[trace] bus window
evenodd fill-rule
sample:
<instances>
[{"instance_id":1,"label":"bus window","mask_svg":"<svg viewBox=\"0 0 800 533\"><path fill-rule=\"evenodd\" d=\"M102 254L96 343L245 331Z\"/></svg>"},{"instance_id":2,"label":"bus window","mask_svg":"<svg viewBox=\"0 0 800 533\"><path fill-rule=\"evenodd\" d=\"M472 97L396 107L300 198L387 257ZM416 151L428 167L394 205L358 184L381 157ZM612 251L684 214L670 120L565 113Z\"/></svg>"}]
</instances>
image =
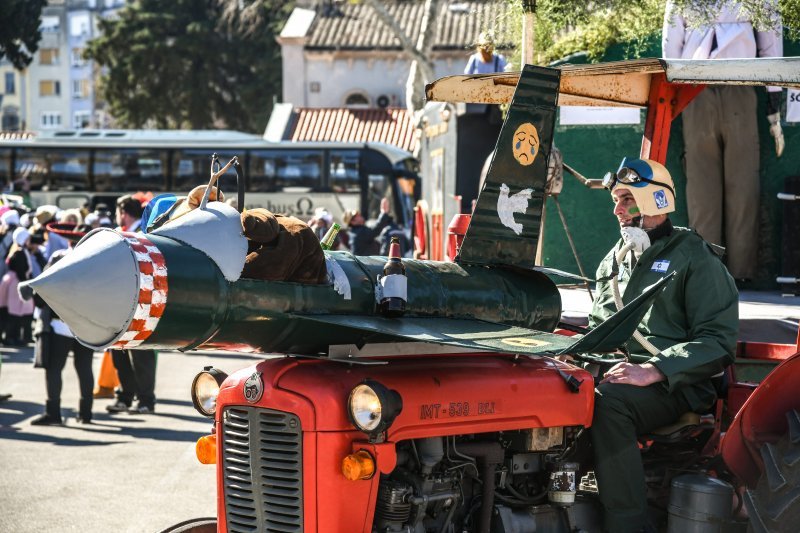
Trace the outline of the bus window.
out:
<instances>
[{"instance_id":1,"label":"bus window","mask_svg":"<svg viewBox=\"0 0 800 533\"><path fill-rule=\"evenodd\" d=\"M60 190L67 190L82 191L89 190L88 173L89 151L51 148L39 148L37 149L20 149L17 153L15 173L18 180L27 182L25 187L29 186L31 190L53 191Z\"/></svg>"},{"instance_id":2,"label":"bus window","mask_svg":"<svg viewBox=\"0 0 800 533\"><path fill-rule=\"evenodd\" d=\"M322 166L323 157L321 151L299 150L253 150L250 155L250 170L249 190L255 192L307 192L320 190L321 186Z\"/></svg>"},{"instance_id":3,"label":"bus window","mask_svg":"<svg viewBox=\"0 0 800 533\"><path fill-rule=\"evenodd\" d=\"M330 186L333 192L342 193L360 193L359 162L359 152L355 150L331 150L329 157L330 163L330 172L329 174Z\"/></svg>"},{"instance_id":4,"label":"bus window","mask_svg":"<svg viewBox=\"0 0 800 533\"><path fill-rule=\"evenodd\" d=\"M95 185L97 192L118 191L122 192L135 191L145 191L162 192L166 190L167 150L141 149L116 149L112 150L98 149L95 153L95 159L93 168Z\"/></svg>"},{"instance_id":5,"label":"bus window","mask_svg":"<svg viewBox=\"0 0 800 533\"><path fill-rule=\"evenodd\" d=\"M400 208L402 211L402 216L398 216L396 220L404 220L406 226L410 226L409 222L413 220L413 211L415 204L415 190L416 180L410 178L398 177L396 181L397 197L399 201Z\"/></svg>"},{"instance_id":6,"label":"bus window","mask_svg":"<svg viewBox=\"0 0 800 533\"><path fill-rule=\"evenodd\" d=\"M212 153L217 153L222 167L235 156L239 157L240 163L244 164L244 150L238 151L176 150L173 160L173 178L172 189L181 192L187 192L198 185L207 184L210 178L211 158ZM232 166L220 180L219 185L223 192L236 190L236 172Z\"/></svg>"},{"instance_id":7,"label":"bus window","mask_svg":"<svg viewBox=\"0 0 800 533\"><path fill-rule=\"evenodd\" d=\"M392 200L392 192L389 183L389 177L382 174L370 174L368 177L368 188L366 200L367 204L367 219L373 220L378 218L380 214L380 203L383 197L389 198L392 211L392 215L396 221L398 220L394 215L394 203Z\"/></svg>"},{"instance_id":8,"label":"bus window","mask_svg":"<svg viewBox=\"0 0 800 533\"><path fill-rule=\"evenodd\" d=\"M275 154L272 152L256 151L250 152L249 180L248 191L253 192L275 192L276 167Z\"/></svg>"},{"instance_id":9,"label":"bus window","mask_svg":"<svg viewBox=\"0 0 800 533\"><path fill-rule=\"evenodd\" d=\"M8 190L12 188L12 182L10 166L11 156L12 150L10 149L0 148L0 182L2 185L4 190Z\"/></svg>"}]
</instances>

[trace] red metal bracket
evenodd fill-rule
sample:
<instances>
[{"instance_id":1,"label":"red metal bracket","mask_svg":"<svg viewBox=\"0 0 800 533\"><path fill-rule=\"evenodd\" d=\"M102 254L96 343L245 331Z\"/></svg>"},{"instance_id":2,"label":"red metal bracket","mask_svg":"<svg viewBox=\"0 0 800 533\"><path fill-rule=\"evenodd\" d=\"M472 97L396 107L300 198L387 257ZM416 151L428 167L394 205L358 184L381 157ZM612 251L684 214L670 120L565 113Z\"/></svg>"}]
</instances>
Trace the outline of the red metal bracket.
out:
<instances>
[{"instance_id":1,"label":"red metal bracket","mask_svg":"<svg viewBox=\"0 0 800 533\"><path fill-rule=\"evenodd\" d=\"M640 158L654 160L665 165L671 126L672 122L691 101L698 94L706 87L701 84L694 85L674 84L667 81L664 73L652 75L651 81L647 116L640 154Z\"/></svg>"}]
</instances>

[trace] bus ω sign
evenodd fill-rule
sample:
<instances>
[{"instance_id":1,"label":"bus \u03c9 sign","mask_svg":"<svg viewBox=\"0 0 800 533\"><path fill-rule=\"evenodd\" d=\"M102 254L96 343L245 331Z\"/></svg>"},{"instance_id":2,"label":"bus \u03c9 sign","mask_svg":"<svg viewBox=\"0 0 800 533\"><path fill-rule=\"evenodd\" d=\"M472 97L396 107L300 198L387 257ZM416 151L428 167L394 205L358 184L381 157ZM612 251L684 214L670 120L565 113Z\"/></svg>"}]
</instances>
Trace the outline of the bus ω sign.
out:
<instances>
[{"instance_id":1,"label":"bus \u03c9 sign","mask_svg":"<svg viewBox=\"0 0 800 533\"><path fill-rule=\"evenodd\" d=\"M248 208L262 207L274 213L278 213L292 216L306 220L315 216L315 208L322 207L328 211L335 219L340 219L346 209L357 209L358 198L353 198L354 202L352 206L341 204L346 199L333 194L300 194L294 195L284 192L275 195L263 194L254 194L248 195Z\"/></svg>"}]
</instances>

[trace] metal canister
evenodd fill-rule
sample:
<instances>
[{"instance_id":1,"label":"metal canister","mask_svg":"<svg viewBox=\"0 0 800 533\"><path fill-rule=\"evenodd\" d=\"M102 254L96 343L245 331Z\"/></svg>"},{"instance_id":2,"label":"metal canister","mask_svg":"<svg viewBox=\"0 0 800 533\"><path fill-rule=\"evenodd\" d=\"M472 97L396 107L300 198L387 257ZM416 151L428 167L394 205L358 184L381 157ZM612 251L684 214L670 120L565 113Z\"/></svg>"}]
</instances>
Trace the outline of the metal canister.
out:
<instances>
[{"instance_id":1,"label":"metal canister","mask_svg":"<svg viewBox=\"0 0 800 533\"><path fill-rule=\"evenodd\" d=\"M720 533L724 532L731 519L734 488L724 481L702 474L686 474L674 478L671 484L671 490L669 508L668 533Z\"/></svg>"},{"instance_id":2,"label":"metal canister","mask_svg":"<svg viewBox=\"0 0 800 533\"><path fill-rule=\"evenodd\" d=\"M550 475L550 479L548 487L548 500L555 505L568 506L573 504L575 500L576 490L576 478L578 467L577 463L564 462L554 463L553 470Z\"/></svg>"}]
</instances>

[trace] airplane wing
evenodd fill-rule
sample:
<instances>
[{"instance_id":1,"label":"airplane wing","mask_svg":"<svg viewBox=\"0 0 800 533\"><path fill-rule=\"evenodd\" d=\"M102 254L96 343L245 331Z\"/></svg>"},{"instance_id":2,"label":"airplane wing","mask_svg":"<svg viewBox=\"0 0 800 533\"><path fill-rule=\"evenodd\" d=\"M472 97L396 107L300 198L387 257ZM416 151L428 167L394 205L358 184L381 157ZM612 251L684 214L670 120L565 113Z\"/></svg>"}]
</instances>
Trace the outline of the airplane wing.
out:
<instances>
[{"instance_id":1,"label":"airplane wing","mask_svg":"<svg viewBox=\"0 0 800 533\"><path fill-rule=\"evenodd\" d=\"M609 352L614 351L630 338L652 302L675 274L671 273L649 288L610 318L587 334L569 337L551 333L479 320L442 317L405 317L392 319L374 316L342 315L293 315L297 317L384 336L392 336L406 341L425 342L503 353L516 353L526 355L543 355L550 356L570 353Z\"/></svg>"},{"instance_id":2,"label":"airplane wing","mask_svg":"<svg viewBox=\"0 0 800 533\"><path fill-rule=\"evenodd\" d=\"M517 353L529 355L553 355L560 353L574 342L574 338L525 328L471 319L461 319L442 317L406 317L395 319L367 316L341 315L302 315L303 318L377 334L394 336L407 341L432 343L503 353Z\"/></svg>"}]
</instances>

